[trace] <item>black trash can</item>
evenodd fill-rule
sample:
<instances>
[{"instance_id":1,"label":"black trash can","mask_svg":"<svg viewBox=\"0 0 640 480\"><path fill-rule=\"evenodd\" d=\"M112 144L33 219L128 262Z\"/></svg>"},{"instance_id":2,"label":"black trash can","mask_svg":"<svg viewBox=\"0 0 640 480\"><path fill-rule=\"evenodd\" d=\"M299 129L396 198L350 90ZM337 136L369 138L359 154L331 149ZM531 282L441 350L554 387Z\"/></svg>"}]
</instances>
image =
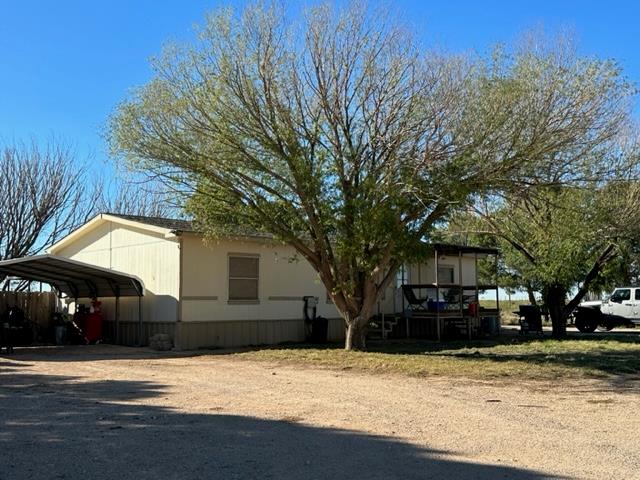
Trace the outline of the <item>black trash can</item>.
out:
<instances>
[{"instance_id":1,"label":"black trash can","mask_svg":"<svg viewBox=\"0 0 640 480\"><path fill-rule=\"evenodd\" d=\"M0 319L0 353L2 353L2 349L6 348L7 355L8 354L13 352L13 348L11 335L10 324L7 322L5 322Z\"/></svg>"},{"instance_id":2,"label":"black trash can","mask_svg":"<svg viewBox=\"0 0 640 480\"><path fill-rule=\"evenodd\" d=\"M311 330L310 341L313 343L327 343L328 339L328 319L322 316L318 316L313 319L311 325Z\"/></svg>"},{"instance_id":3,"label":"black trash can","mask_svg":"<svg viewBox=\"0 0 640 480\"><path fill-rule=\"evenodd\" d=\"M520 334L526 334L530 332L536 332L540 334L543 334L541 309L536 305L519 305L519 321L521 329Z\"/></svg>"},{"instance_id":4,"label":"black trash can","mask_svg":"<svg viewBox=\"0 0 640 480\"><path fill-rule=\"evenodd\" d=\"M481 317L481 329L483 334L487 336L496 336L500 334L500 325L498 317Z\"/></svg>"}]
</instances>

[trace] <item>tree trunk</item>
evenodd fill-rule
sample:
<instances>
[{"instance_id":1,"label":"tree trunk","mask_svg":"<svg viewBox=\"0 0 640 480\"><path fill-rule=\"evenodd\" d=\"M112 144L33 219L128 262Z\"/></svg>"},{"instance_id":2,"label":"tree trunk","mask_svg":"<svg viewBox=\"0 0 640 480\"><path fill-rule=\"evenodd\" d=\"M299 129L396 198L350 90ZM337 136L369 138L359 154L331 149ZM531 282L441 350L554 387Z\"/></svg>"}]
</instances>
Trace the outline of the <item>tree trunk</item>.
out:
<instances>
[{"instance_id":1,"label":"tree trunk","mask_svg":"<svg viewBox=\"0 0 640 480\"><path fill-rule=\"evenodd\" d=\"M617 247L613 244L609 244L601 254L585 277L585 278L573 299L566 305L564 314L567 318L579 304L587 293L591 285L596 279L605 265L617 255Z\"/></svg>"},{"instance_id":2,"label":"tree trunk","mask_svg":"<svg viewBox=\"0 0 640 480\"><path fill-rule=\"evenodd\" d=\"M537 305L537 303L533 289L528 285L526 288L528 296L529 302L532 305Z\"/></svg>"},{"instance_id":3,"label":"tree trunk","mask_svg":"<svg viewBox=\"0 0 640 480\"><path fill-rule=\"evenodd\" d=\"M552 326L552 336L556 338L561 338L566 336L566 323L568 316L566 313L565 305L567 292L565 288L559 285L553 285L546 288L544 292L544 298L551 318Z\"/></svg>"},{"instance_id":4,"label":"tree trunk","mask_svg":"<svg viewBox=\"0 0 640 480\"><path fill-rule=\"evenodd\" d=\"M552 333L554 337L561 338L566 336L566 326L568 318L587 292L590 285L598 276L602 269L611 259L615 258L617 251L615 245L609 244L601 254L585 277L584 281L575 296L566 304L568 290L560 285L552 285L546 288L544 292L544 299L550 315L552 323Z\"/></svg>"},{"instance_id":5,"label":"tree trunk","mask_svg":"<svg viewBox=\"0 0 640 480\"><path fill-rule=\"evenodd\" d=\"M374 284L372 282L365 284L364 295L361 302L359 312L346 316L347 323L347 327L345 343L345 350L364 350L366 347L366 331L370 320L374 311L374 308L380 294L376 289Z\"/></svg>"},{"instance_id":6,"label":"tree trunk","mask_svg":"<svg viewBox=\"0 0 640 480\"><path fill-rule=\"evenodd\" d=\"M347 327L345 345L345 350L364 350L366 347L366 323L364 326L359 324L358 319L348 324Z\"/></svg>"}]
</instances>

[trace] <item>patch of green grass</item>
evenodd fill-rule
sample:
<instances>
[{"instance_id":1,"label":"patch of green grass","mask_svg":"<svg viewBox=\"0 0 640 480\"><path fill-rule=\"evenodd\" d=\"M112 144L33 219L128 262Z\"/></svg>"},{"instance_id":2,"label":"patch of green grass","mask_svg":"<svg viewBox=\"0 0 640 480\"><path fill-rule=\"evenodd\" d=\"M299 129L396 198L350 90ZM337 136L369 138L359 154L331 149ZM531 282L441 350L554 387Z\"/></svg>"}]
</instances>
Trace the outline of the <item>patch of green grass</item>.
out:
<instances>
[{"instance_id":1,"label":"patch of green grass","mask_svg":"<svg viewBox=\"0 0 640 480\"><path fill-rule=\"evenodd\" d=\"M480 379L516 377L520 379L593 378L640 374L640 337L633 335L621 335L604 338L592 337L581 338L577 337L564 340L505 338L493 341L451 342L442 343L422 341L390 342L371 346L368 352L347 352L337 345L321 347L306 345L293 345L273 347L235 354L238 358L305 365L324 368L396 374L411 376L444 376Z\"/></svg>"}]
</instances>

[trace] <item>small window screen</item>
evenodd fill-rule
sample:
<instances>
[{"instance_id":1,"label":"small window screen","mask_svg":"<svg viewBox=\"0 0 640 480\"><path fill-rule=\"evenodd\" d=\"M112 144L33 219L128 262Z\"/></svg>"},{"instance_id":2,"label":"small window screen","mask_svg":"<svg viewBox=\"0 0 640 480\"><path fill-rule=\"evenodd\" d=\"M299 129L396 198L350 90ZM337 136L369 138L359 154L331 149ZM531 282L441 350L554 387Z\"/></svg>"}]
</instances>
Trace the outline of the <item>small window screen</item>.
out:
<instances>
[{"instance_id":1,"label":"small window screen","mask_svg":"<svg viewBox=\"0 0 640 480\"><path fill-rule=\"evenodd\" d=\"M241 256L229 256L229 300L258 300L259 261L259 257Z\"/></svg>"},{"instance_id":2,"label":"small window screen","mask_svg":"<svg viewBox=\"0 0 640 480\"><path fill-rule=\"evenodd\" d=\"M437 278L439 284L454 284L454 268L451 266L439 266L438 269L438 280Z\"/></svg>"}]
</instances>

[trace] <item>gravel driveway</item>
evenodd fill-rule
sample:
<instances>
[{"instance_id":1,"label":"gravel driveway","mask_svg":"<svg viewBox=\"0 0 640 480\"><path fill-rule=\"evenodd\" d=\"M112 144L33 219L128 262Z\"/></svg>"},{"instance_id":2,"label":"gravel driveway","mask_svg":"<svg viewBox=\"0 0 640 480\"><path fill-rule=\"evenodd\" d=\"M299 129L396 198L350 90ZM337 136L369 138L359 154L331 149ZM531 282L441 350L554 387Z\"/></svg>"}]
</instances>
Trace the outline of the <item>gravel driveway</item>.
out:
<instances>
[{"instance_id":1,"label":"gravel driveway","mask_svg":"<svg viewBox=\"0 0 640 480\"><path fill-rule=\"evenodd\" d=\"M125 347L100 346L20 350L10 357L0 357L0 480L38 479L383 479L610 478L625 479L640 478L640 390L636 384L601 381L520 384L374 375L252 362L221 354L198 356L167 355Z\"/></svg>"}]
</instances>

